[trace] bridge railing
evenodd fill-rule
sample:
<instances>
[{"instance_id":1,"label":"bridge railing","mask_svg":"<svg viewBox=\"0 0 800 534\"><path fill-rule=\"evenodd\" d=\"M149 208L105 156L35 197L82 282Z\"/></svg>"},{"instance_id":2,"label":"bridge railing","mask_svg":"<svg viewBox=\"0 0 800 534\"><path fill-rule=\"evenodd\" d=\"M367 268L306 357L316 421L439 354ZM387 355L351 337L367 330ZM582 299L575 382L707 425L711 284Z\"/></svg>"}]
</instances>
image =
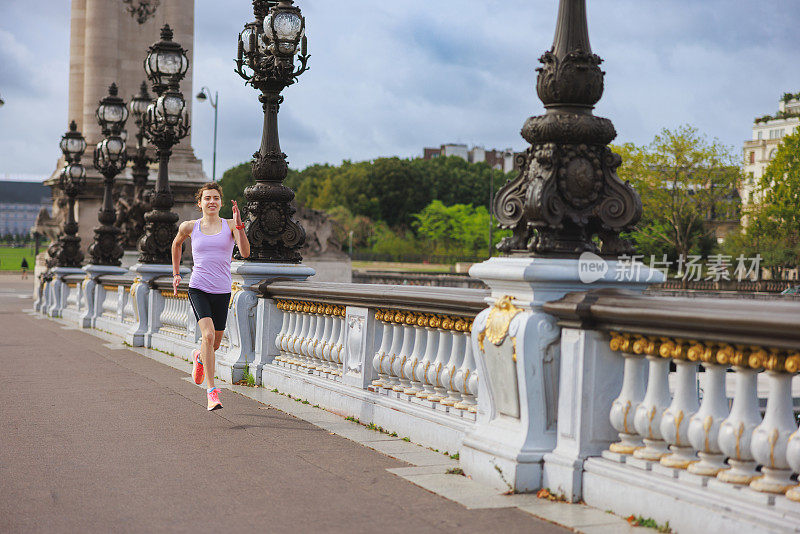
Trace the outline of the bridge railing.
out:
<instances>
[{"instance_id":1,"label":"bridge railing","mask_svg":"<svg viewBox=\"0 0 800 534\"><path fill-rule=\"evenodd\" d=\"M484 307L488 291L467 289L301 282L278 282L259 290L259 309L274 308L275 335L267 337L266 346L256 352L262 382L267 387L275 386L292 393L432 446L456 450L464 433L475 420L477 409L477 368L470 338L472 321ZM260 323L265 319L259 314L255 320Z\"/></svg>"},{"instance_id":2,"label":"bridge railing","mask_svg":"<svg viewBox=\"0 0 800 534\"><path fill-rule=\"evenodd\" d=\"M785 513L800 514L800 489L796 484L800 466L800 436L797 413L800 403L800 387L792 388L792 380L800 368L800 316L794 303L653 297L603 290L570 294L544 306L545 311L558 317L562 328L562 362L585 361L594 350L610 365L600 366L579 391L560 392L559 415L578 405L574 399L608 380L608 373L622 373L606 410L583 413L584 417L594 414L616 432L617 440L600 442L601 452L587 447L581 493L588 504L622 513L641 513L642 503L652 494L683 503L652 512L663 517L694 516L697 521L721 503L737 509L738 516L764 525L767 530L781 530L791 523ZM562 386L580 370L567 370L562 366ZM560 435L555 454L572 445ZM594 348L575 342L581 338ZM571 421L559 420L560 429Z\"/></svg>"},{"instance_id":3,"label":"bridge railing","mask_svg":"<svg viewBox=\"0 0 800 534\"><path fill-rule=\"evenodd\" d=\"M267 281L249 286L234 282L224 343L217 354L216 375L233 383L252 375L253 382L445 452L459 452L464 472L489 480L476 466L486 463L511 489L549 487L551 492L623 515L647 515L682 530L713 518L726 528L750 524L768 531L795 530L800 523L797 482L800 471L800 436L796 415L800 402L800 384L794 379L800 367L800 317L795 303L651 296L610 289L578 291L542 304L485 290L386 285ZM174 296L170 276L145 279L137 275L101 275L93 285L76 274L62 279L64 312L80 322L93 313L94 328L117 334L133 345L152 347L188 360L200 334L183 283ZM46 283L40 301L54 302L54 284ZM515 463L530 471L512 470Z\"/></svg>"}]
</instances>

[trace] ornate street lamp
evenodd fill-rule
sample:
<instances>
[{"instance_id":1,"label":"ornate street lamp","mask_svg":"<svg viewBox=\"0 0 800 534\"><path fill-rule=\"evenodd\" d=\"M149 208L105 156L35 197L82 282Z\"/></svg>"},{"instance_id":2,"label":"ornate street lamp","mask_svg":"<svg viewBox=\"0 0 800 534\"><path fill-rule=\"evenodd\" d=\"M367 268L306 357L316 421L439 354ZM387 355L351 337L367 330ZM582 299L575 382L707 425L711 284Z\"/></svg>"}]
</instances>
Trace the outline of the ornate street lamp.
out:
<instances>
[{"instance_id":1,"label":"ornate street lamp","mask_svg":"<svg viewBox=\"0 0 800 534\"><path fill-rule=\"evenodd\" d=\"M47 267L57 267L80 268L83 259L83 255L80 249L80 239L77 235L78 225L75 219L74 207L76 198L86 183L85 170L80 161L87 144L81 133L77 131L77 123L73 120L69 126L69 130L62 138L60 146L66 162L59 178L58 185L66 195L68 200L68 206L66 218L61 235L48 249L48 254L50 258L47 263Z\"/></svg>"},{"instance_id":2,"label":"ornate street lamp","mask_svg":"<svg viewBox=\"0 0 800 534\"><path fill-rule=\"evenodd\" d=\"M172 41L173 33L169 26L165 25L161 31L161 41L151 46L144 63L146 72L155 92L159 95L157 101L149 104L143 117L144 133L148 140L156 146L159 169L156 187L152 200L153 210L145 214L145 235L139 240L140 263L167 265L171 263L171 255L170 246L177 232L178 215L170 211L174 204L174 199L169 186L168 163L172 147L188 135L190 125L186 103L179 89L180 83L188 68L188 61L185 50L177 43Z\"/></svg>"},{"instance_id":3,"label":"ornate street lamp","mask_svg":"<svg viewBox=\"0 0 800 534\"><path fill-rule=\"evenodd\" d=\"M288 165L279 143L277 115L282 98L280 94L284 88L296 82L299 76L308 69L307 40L305 36L305 20L292 0L253 0L253 9L256 20L247 24L239 37L236 71L247 83L262 92L259 98L265 115L260 151L253 155L252 172L256 183L245 190L246 205L243 213L250 249L249 262L299 263L302 259L299 252L305 241L305 231L292 217L296 211L291 204L295 192L282 184L287 175ZM298 62L295 66L295 55Z\"/></svg>"},{"instance_id":4,"label":"ornate street lamp","mask_svg":"<svg viewBox=\"0 0 800 534\"><path fill-rule=\"evenodd\" d=\"M144 233L145 222L144 214L151 210L150 203L145 194L145 189L149 174L149 165L156 160L148 155L144 129L144 117L152 100L148 92L146 83L142 82L139 93L131 98L129 109L137 127L136 139L137 143L131 158L132 164L131 172L134 186L133 197L119 200L119 212L123 217L125 249L135 249L139 240Z\"/></svg>"},{"instance_id":5,"label":"ornate street lamp","mask_svg":"<svg viewBox=\"0 0 800 534\"><path fill-rule=\"evenodd\" d=\"M94 165L104 177L104 189L103 204L98 216L101 226L96 228L94 240L88 250L93 265L120 266L124 251L120 243L121 230L113 224L117 221L113 201L113 190L114 179L125 167L127 163L126 143L121 135L129 113L125 103L119 96L116 84L109 86L109 94L100 101L96 114L102 132L105 138L98 143L94 151Z\"/></svg>"},{"instance_id":6,"label":"ornate street lamp","mask_svg":"<svg viewBox=\"0 0 800 534\"><path fill-rule=\"evenodd\" d=\"M622 159L607 147L617 134L610 120L593 116L592 110L603 94L604 73L600 68L601 58L591 52L587 26L585 0L561 0L553 47L539 59L544 66L538 69L537 92L546 109L546 115L528 118L521 135L532 145L524 153L520 175L501 188L495 198L493 209L500 227L513 229L513 235L503 240L497 247L503 252L520 255L572 257L588 251L610 256L633 253L632 245L618 235L630 230L641 217L642 203L636 191L617 177L616 171ZM599 248L592 240L596 235L603 245Z\"/></svg>"}]
</instances>

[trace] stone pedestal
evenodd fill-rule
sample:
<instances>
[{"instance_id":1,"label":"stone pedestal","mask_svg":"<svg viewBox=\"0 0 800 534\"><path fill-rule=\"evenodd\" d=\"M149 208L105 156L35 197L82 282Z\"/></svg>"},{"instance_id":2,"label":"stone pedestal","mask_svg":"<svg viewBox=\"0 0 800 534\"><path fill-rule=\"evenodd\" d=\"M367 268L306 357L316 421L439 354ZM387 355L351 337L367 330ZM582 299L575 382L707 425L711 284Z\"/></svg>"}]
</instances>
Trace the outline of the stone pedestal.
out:
<instances>
[{"instance_id":1,"label":"stone pedestal","mask_svg":"<svg viewBox=\"0 0 800 534\"><path fill-rule=\"evenodd\" d=\"M81 317L79 326L82 328L95 328L97 317L102 314L102 304L105 298L105 291L101 284L97 284L97 277L108 274L123 274L128 271L121 267L88 264L81 270L85 272L89 279L86 283L84 289L84 301L86 304L86 311Z\"/></svg>"},{"instance_id":2,"label":"stone pedestal","mask_svg":"<svg viewBox=\"0 0 800 534\"><path fill-rule=\"evenodd\" d=\"M130 272L135 273L136 277L131 287L131 297L135 320L133 327L126 334L125 341L132 346L149 346L149 342L153 332L157 332L160 325L159 319L163 306L163 299L158 291L151 290L150 283L155 278L172 274L172 265L144 264L138 263L130 268ZM180 271L182 277L186 277L190 270L181 266ZM154 308L158 308L154 321L152 320ZM155 330L151 330L151 325L157 324Z\"/></svg>"},{"instance_id":3,"label":"stone pedestal","mask_svg":"<svg viewBox=\"0 0 800 534\"><path fill-rule=\"evenodd\" d=\"M51 270L54 276L51 285L52 296L49 307L44 312L51 317L61 317L63 308L66 304L68 287L63 280L64 276L72 274L82 274L83 270L79 268L61 267L56 267Z\"/></svg>"},{"instance_id":4,"label":"stone pedestal","mask_svg":"<svg viewBox=\"0 0 800 534\"><path fill-rule=\"evenodd\" d=\"M470 268L470 276L484 281L491 289L490 308L480 313L473 324L472 338L479 378L478 415L474 430L466 436L460 455L461 467L473 479L500 489L525 492L548 486L554 491L571 495L579 494L583 459L617 437L607 418L611 402L618 393L622 378L622 357L618 368L605 372L603 361L609 360L608 349L602 349L599 339L575 339L570 350L570 362L561 362L562 344L561 331L554 318L542 311L542 305L572 292L608 287L644 289L647 283L659 283L663 277L640 264L632 272L636 277L619 276L621 266L625 265L624 275L630 274L628 265L591 256L583 259L517 258L494 258ZM583 384L613 388L605 407L595 406Z\"/></svg>"},{"instance_id":5,"label":"stone pedestal","mask_svg":"<svg viewBox=\"0 0 800 534\"><path fill-rule=\"evenodd\" d=\"M275 346L275 340L281 328L282 314L271 300L260 298L250 287L264 282L281 281L303 281L315 274L315 270L303 264L283 264L240 262L232 262L231 269L234 286L230 302L227 325L231 348L225 355L216 359L216 374L224 380L234 382L241 380L246 366L256 380L256 384L261 384L261 370L278 355L278 350ZM258 307L258 316L262 318L255 323L256 307Z\"/></svg>"}]
</instances>

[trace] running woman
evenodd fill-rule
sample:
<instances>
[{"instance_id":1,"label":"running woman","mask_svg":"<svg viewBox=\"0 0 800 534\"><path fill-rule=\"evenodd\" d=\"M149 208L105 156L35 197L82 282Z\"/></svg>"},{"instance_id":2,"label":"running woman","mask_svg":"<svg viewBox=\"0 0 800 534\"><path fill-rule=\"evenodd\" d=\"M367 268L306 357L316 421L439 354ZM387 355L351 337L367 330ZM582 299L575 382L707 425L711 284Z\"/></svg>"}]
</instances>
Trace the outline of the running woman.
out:
<instances>
[{"instance_id":1,"label":"running woman","mask_svg":"<svg viewBox=\"0 0 800 534\"><path fill-rule=\"evenodd\" d=\"M176 295L181 278L179 271L182 243L190 236L194 264L189 284L188 297L201 331L201 348L193 352L193 378L196 384L202 384L205 375L209 411L223 408L219 398L219 390L214 384L215 352L219 347L225 329L232 282L231 267L233 247L235 241L243 258L248 258L250 247L236 202L232 200L233 220L220 219L219 210L222 204L222 191L218 183L207 183L200 188L196 194L197 205L202 212L202 218L181 223L172 245L173 288ZM203 371L207 366L208 372Z\"/></svg>"}]
</instances>

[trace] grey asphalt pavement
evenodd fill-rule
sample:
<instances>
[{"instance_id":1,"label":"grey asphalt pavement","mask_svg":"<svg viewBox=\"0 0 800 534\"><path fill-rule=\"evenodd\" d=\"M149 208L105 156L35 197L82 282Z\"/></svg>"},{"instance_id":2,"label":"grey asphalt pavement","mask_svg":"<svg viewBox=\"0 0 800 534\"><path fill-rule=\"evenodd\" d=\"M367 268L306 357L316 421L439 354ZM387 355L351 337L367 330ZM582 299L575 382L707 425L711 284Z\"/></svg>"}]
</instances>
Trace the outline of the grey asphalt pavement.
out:
<instances>
[{"instance_id":1,"label":"grey asphalt pavement","mask_svg":"<svg viewBox=\"0 0 800 534\"><path fill-rule=\"evenodd\" d=\"M472 510L423 489L387 471L408 465L231 391L222 391L223 410L206 412L204 390L187 380L188 373L174 369L129 350L111 350L106 341L54 321L37 318L22 311L31 308L30 282L8 275L0 276L0 454L0 532L352 532L412 533L442 532L569 532L514 508Z\"/></svg>"}]
</instances>

